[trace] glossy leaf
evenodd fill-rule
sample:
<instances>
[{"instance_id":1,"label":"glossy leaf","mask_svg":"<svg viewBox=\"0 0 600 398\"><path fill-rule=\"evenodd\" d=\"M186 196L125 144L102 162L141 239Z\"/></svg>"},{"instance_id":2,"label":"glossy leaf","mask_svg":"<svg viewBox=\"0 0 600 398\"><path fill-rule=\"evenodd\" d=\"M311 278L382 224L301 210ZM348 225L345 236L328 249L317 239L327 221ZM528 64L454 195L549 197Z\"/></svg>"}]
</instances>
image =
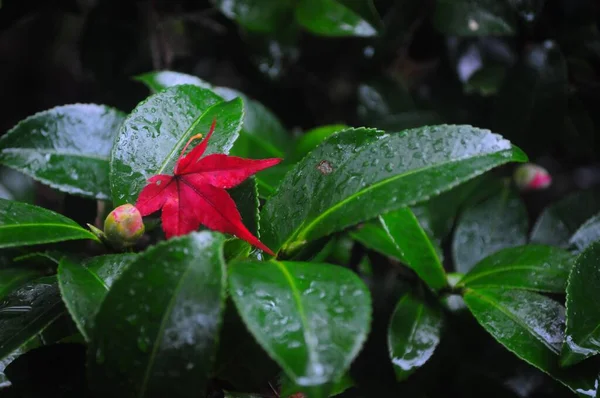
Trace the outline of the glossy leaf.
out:
<instances>
[{"instance_id":1,"label":"glossy leaf","mask_svg":"<svg viewBox=\"0 0 600 398\"><path fill-rule=\"evenodd\" d=\"M77 326L86 340L90 341L93 328L93 321L102 301L116 277L120 275L126 266L136 257L132 254L118 254L94 257L82 263L77 262L67 257L61 259L58 267L57 276L63 300Z\"/></svg>"},{"instance_id":2,"label":"glossy leaf","mask_svg":"<svg viewBox=\"0 0 600 398\"><path fill-rule=\"evenodd\" d=\"M530 237L531 242L563 247L567 247L570 238L584 222L596 214L600 212L600 189L591 189L572 194L546 208L538 218L532 230Z\"/></svg>"},{"instance_id":3,"label":"glossy leaf","mask_svg":"<svg viewBox=\"0 0 600 398\"><path fill-rule=\"evenodd\" d=\"M108 394L117 390L122 397L196 396L204 391L215 354L217 338L221 323L225 281L222 248L224 240L222 235L209 232L199 232L172 239L152 247L139 255L114 282L105 298L95 319L88 357L89 378L95 391Z\"/></svg>"},{"instance_id":4,"label":"glossy leaf","mask_svg":"<svg viewBox=\"0 0 600 398\"><path fill-rule=\"evenodd\" d=\"M350 235L353 239L359 242L366 247L402 262L406 262L400 249L383 227L380 220L376 218L376 220L368 222L361 226L356 230L352 231Z\"/></svg>"},{"instance_id":5,"label":"glossy leaf","mask_svg":"<svg viewBox=\"0 0 600 398\"><path fill-rule=\"evenodd\" d=\"M356 275L347 269L327 264L292 262L258 262L244 261L231 264L229 270L230 293L243 320L258 342L296 384L310 391L316 397L324 397L330 390L331 384L342 376L364 343L370 326L371 306L368 289Z\"/></svg>"},{"instance_id":6,"label":"glossy leaf","mask_svg":"<svg viewBox=\"0 0 600 398\"><path fill-rule=\"evenodd\" d=\"M241 134L231 150L231 154L242 157L253 158L283 157L285 152L289 145L289 135L277 117L270 110L260 103L249 98L244 94L234 89L215 86L195 76L177 72L165 70L138 75L135 79L140 81L153 91L157 92L176 85L189 84L211 90L225 100L231 100L237 97L242 98L244 105L244 120Z\"/></svg>"},{"instance_id":7,"label":"glossy leaf","mask_svg":"<svg viewBox=\"0 0 600 398\"><path fill-rule=\"evenodd\" d=\"M278 164L278 165L260 172L256 174L256 179L258 187L259 196L264 199L266 199L276 192L276 191L287 172L293 168L293 165L285 164Z\"/></svg>"},{"instance_id":8,"label":"glossy leaf","mask_svg":"<svg viewBox=\"0 0 600 398\"><path fill-rule=\"evenodd\" d=\"M96 236L89 231L81 227L74 221L66 217L43 208L23 203L0 199L0 248L23 246L65 241L69 240L86 239L99 240Z\"/></svg>"},{"instance_id":9,"label":"glossy leaf","mask_svg":"<svg viewBox=\"0 0 600 398\"><path fill-rule=\"evenodd\" d=\"M458 220L452 244L452 250L455 267L458 272L466 273L474 267L477 262L501 249L525 244L527 240L528 223L527 212L524 204L516 192L506 188L495 195L465 210Z\"/></svg>"},{"instance_id":10,"label":"glossy leaf","mask_svg":"<svg viewBox=\"0 0 600 398\"><path fill-rule=\"evenodd\" d=\"M293 9L291 0L280 0L276 1L268 0L212 0L220 10L224 14L229 18L234 20L248 30L267 33L272 33L283 27L284 21L289 21L289 15Z\"/></svg>"},{"instance_id":11,"label":"glossy leaf","mask_svg":"<svg viewBox=\"0 0 600 398\"><path fill-rule=\"evenodd\" d=\"M318 127L305 132L296 142L294 148L294 152L292 156L293 160L298 161L300 160L327 138L336 132L349 128L348 126L339 124L334 125L327 125Z\"/></svg>"},{"instance_id":12,"label":"glossy leaf","mask_svg":"<svg viewBox=\"0 0 600 398\"><path fill-rule=\"evenodd\" d=\"M411 374L426 363L433 354L440 341L443 320L441 312L437 309L425 303L411 294L406 294L399 301L391 318L387 336L389 353L398 381L404 380Z\"/></svg>"},{"instance_id":13,"label":"glossy leaf","mask_svg":"<svg viewBox=\"0 0 600 398\"><path fill-rule=\"evenodd\" d=\"M274 251L299 245L383 214L427 199L479 175L492 168L511 161L523 161L527 158L519 149L511 146L509 142L487 131L467 126L448 126L444 125L413 129L391 134L371 129L349 129L332 136L324 142L287 173L277 193L268 200L261 213L264 229L261 234L263 242Z\"/></svg>"},{"instance_id":14,"label":"glossy leaf","mask_svg":"<svg viewBox=\"0 0 600 398\"><path fill-rule=\"evenodd\" d=\"M6 167L0 169L0 198L10 200L14 200L27 203L33 203L35 196L35 185L33 179L21 173Z\"/></svg>"},{"instance_id":15,"label":"glossy leaf","mask_svg":"<svg viewBox=\"0 0 600 398\"><path fill-rule=\"evenodd\" d=\"M279 379L280 387L279 397L302 398L304 389L291 381L291 379L282 373ZM334 382L330 392L328 396L333 397L343 393L346 390L354 386L354 382L350 376L349 373L345 373L340 379Z\"/></svg>"},{"instance_id":16,"label":"glossy leaf","mask_svg":"<svg viewBox=\"0 0 600 398\"><path fill-rule=\"evenodd\" d=\"M508 2L501 2L494 0L483 0L479 1L463 0L438 0L436 4L434 15L434 24L437 29L444 34L455 36L478 36L501 35L511 35L515 34L516 28L516 22L513 13L509 6Z\"/></svg>"},{"instance_id":17,"label":"glossy leaf","mask_svg":"<svg viewBox=\"0 0 600 398\"><path fill-rule=\"evenodd\" d=\"M338 0L300 0L297 5L295 11L296 18L300 25L309 31L316 34L327 36L350 36L369 37L377 34L376 28L351 9Z\"/></svg>"},{"instance_id":18,"label":"glossy leaf","mask_svg":"<svg viewBox=\"0 0 600 398\"><path fill-rule=\"evenodd\" d=\"M542 245L527 245L518 247L503 249L487 257L481 261L460 280L459 285L474 288L500 288L521 289L561 294L565 291L567 280L573 261L573 256L568 252L559 248Z\"/></svg>"},{"instance_id":19,"label":"glossy leaf","mask_svg":"<svg viewBox=\"0 0 600 398\"><path fill-rule=\"evenodd\" d=\"M594 242L600 240L600 214L597 214L583 223L579 229L572 236L569 241L569 246L574 247L576 251L580 252L584 250L588 247Z\"/></svg>"},{"instance_id":20,"label":"glossy leaf","mask_svg":"<svg viewBox=\"0 0 600 398\"><path fill-rule=\"evenodd\" d=\"M384 229L402 253L404 263L416 272L422 280L426 282L432 289L441 289L447 285L445 270L438 255L441 249L435 247L435 243L431 241L427 234L421 226L418 219L410 208L406 207L400 209L380 216L379 219Z\"/></svg>"},{"instance_id":21,"label":"glossy leaf","mask_svg":"<svg viewBox=\"0 0 600 398\"><path fill-rule=\"evenodd\" d=\"M209 90L189 85L180 85L169 88L154 95L138 105L125 120L118 134L111 160L111 185L114 204L135 203L139 193L149 178L157 174L171 174L176 161L189 138L198 133L207 133L213 120L217 120L216 128L205 154L220 153L227 154L238 136L243 116L242 102L239 98L225 103L216 95Z\"/></svg>"},{"instance_id":22,"label":"glossy leaf","mask_svg":"<svg viewBox=\"0 0 600 398\"><path fill-rule=\"evenodd\" d=\"M569 279L567 288L566 311L567 315L566 326L566 336L561 355L561 365L570 366L600 352L600 309L597 304L597 298L600 291L600 241L591 245L579 255L574 263Z\"/></svg>"},{"instance_id":23,"label":"glossy leaf","mask_svg":"<svg viewBox=\"0 0 600 398\"><path fill-rule=\"evenodd\" d=\"M15 268L10 268L8 269L0 269L0 300L4 297L17 287L22 284L40 275L34 270Z\"/></svg>"},{"instance_id":24,"label":"glossy leaf","mask_svg":"<svg viewBox=\"0 0 600 398\"><path fill-rule=\"evenodd\" d=\"M117 132L124 119L124 114L108 106L89 104L75 104L57 107L34 115L20 122L0 140L0 163L15 169L39 181L63 192L100 199L110 198L109 173L109 158Z\"/></svg>"},{"instance_id":25,"label":"glossy leaf","mask_svg":"<svg viewBox=\"0 0 600 398\"><path fill-rule=\"evenodd\" d=\"M0 358L3 358L21 346L32 338L58 317L65 312L60 297L59 290L55 278L42 278L27 283L6 296L0 308Z\"/></svg>"},{"instance_id":26,"label":"glossy leaf","mask_svg":"<svg viewBox=\"0 0 600 398\"><path fill-rule=\"evenodd\" d=\"M470 289L464 294L464 299L469 309L483 328L510 351L528 363L543 371L574 391L584 396L594 396L596 390L595 381L597 374L597 369L591 368L582 368L566 370L559 367L559 354L564 335L564 308L557 302L539 294L522 290L510 290L499 288Z\"/></svg>"}]
</instances>

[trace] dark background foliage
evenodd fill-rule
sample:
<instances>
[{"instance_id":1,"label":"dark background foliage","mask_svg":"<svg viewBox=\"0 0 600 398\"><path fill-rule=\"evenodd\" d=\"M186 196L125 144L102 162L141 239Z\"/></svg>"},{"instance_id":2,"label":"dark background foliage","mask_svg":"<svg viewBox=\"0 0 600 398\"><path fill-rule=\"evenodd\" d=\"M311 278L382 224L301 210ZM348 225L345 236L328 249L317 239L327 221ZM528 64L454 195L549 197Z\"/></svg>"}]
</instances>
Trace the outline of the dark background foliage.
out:
<instances>
[{"instance_id":1,"label":"dark background foliage","mask_svg":"<svg viewBox=\"0 0 600 398\"><path fill-rule=\"evenodd\" d=\"M548 167L555 180L550 190L525 196L530 218L534 219L544 206L571 191L595 185L600 178L598 159L600 123L600 3L593 0L506 0L506 22L511 28L507 34L477 34L456 28L460 16L442 8L433 0L375 0L383 25L380 36L369 38L326 38L293 28L267 33L249 32L221 14L209 1L173 0L136 1L102 0L45 1L3 0L0 16L0 131L5 132L25 116L62 104L79 102L104 103L128 112L147 95L147 89L130 77L153 70L169 69L193 74L215 85L236 88L270 108L294 134L323 124L342 123L354 126L367 125L393 131L429 124L465 123L499 132L523 149L532 160ZM385 339L389 316L403 288L397 286L374 294L375 321L368 343L351 371L357 383L372 396L422 393L425 384L431 397L446 394L471 397L491 390L499 396L562 396L564 391L542 374L515 358L469 319L448 325L450 332L427 367L401 386L395 382L391 367L377 365L389 362ZM93 203L67 195L65 205L48 190L42 200L65 210L67 215L84 222L96 210ZM374 285L390 278L389 267L372 254ZM498 4L494 0L466 2L482 13ZM81 351L73 349L71 362L81 361ZM503 391L502 384L512 386L512 392ZM39 364L29 364L37 373ZM487 30L486 25L473 30Z\"/></svg>"}]
</instances>

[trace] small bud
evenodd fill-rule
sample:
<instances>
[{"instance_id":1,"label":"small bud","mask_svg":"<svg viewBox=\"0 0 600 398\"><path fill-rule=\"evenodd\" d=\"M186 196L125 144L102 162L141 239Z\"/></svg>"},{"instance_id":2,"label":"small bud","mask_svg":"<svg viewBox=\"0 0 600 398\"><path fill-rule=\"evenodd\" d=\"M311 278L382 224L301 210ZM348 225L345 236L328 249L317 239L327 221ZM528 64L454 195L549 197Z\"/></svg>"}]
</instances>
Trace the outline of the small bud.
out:
<instances>
[{"instance_id":1,"label":"small bud","mask_svg":"<svg viewBox=\"0 0 600 398\"><path fill-rule=\"evenodd\" d=\"M518 166L514 173L513 178L518 188L523 191L534 190L541 190L551 186L552 178L546 169L538 165L529 163Z\"/></svg>"},{"instance_id":2,"label":"small bud","mask_svg":"<svg viewBox=\"0 0 600 398\"><path fill-rule=\"evenodd\" d=\"M104 224L104 233L107 241L116 248L126 248L134 245L140 238L144 234L145 230L141 214L136 207L130 204L125 204L114 209L106 218Z\"/></svg>"}]
</instances>

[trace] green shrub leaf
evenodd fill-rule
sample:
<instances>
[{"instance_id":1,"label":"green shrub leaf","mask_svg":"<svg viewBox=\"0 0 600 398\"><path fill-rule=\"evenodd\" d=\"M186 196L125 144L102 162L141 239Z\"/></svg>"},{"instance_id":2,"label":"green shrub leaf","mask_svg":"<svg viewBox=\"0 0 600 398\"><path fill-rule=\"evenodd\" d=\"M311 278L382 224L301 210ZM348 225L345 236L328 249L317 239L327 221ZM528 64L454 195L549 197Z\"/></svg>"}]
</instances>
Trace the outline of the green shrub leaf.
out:
<instances>
[{"instance_id":1,"label":"green shrub leaf","mask_svg":"<svg viewBox=\"0 0 600 398\"><path fill-rule=\"evenodd\" d=\"M491 0L472 1L470 0L438 0L436 4L434 15L434 25L441 32L448 35L457 36L478 36L501 35L514 35L516 30L516 19L508 3Z\"/></svg>"},{"instance_id":2,"label":"green shrub leaf","mask_svg":"<svg viewBox=\"0 0 600 398\"><path fill-rule=\"evenodd\" d=\"M525 244L527 240L528 223L527 212L524 204L516 192L506 188L480 203L466 209L458 220L452 244L452 250L456 271L466 274L477 262L501 249Z\"/></svg>"},{"instance_id":3,"label":"green shrub leaf","mask_svg":"<svg viewBox=\"0 0 600 398\"><path fill-rule=\"evenodd\" d=\"M511 161L524 161L527 157L517 148L511 146L509 142L488 131L466 126L451 126L443 125L408 130L398 133L386 133L377 130L361 128L345 130L330 137L287 173L278 190L267 202L261 213L263 230L262 241L274 251L304 243L396 209L422 201L449 189L492 168Z\"/></svg>"},{"instance_id":4,"label":"green shrub leaf","mask_svg":"<svg viewBox=\"0 0 600 398\"><path fill-rule=\"evenodd\" d=\"M441 312L410 294L406 294L399 301L392 316L388 330L388 348L398 381L404 380L411 374L426 363L433 354L440 341L443 320Z\"/></svg>"},{"instance_id":5,"label":"green shrub leaf","mask_svg":"<svg viewBox=\"0 0 600 398\"><path fill-rule=\"evenodd\" d=\"M525 361L548 374L575 392L587 396L594 396L596 390L595 381L598 372L595 367L580 367L567 370L559 367L559 354L564 335L564 307L557 302L551 299L536 293L522 290L508 290L500 288L470 289L464 294L464 299L469 309L483 328L510 351Z\"/></svg>"},{"instance_id":6,"label":"green shrub leaf","mask_svg":"<svg viewBox=\"0 0 600 398\"><path fill-rule=\"evenodd\" d=\"M0 248L23 246L82 239L86 239L99 240L94 234L78 225L75 221L46 209L39 207L23 203L0 199Z\"/></svg>"},{"instance_id":7,"label":"green shrub leaf","mask_svg":"<svg viewBox=\"0 0 600 398\"><path fill-rule=\"evenodd\" d=\"M295 384L309 390L316 397L326 397L332 386L345 372L365 341L370 326L371 304L368 290L362 281L353 273L346 269L328 264L292 262L259 262L243 261L230 264L230 291L234 302L247 327L259 343L282 368Z\"/></svg>"},{"instance_id":8,"label":"green shrub leaf","mask_svg":"<svg viewBox=\"0 0 600 398\"><path fill-rule=\"evenodd\" d=\"M58 268L57 276L63 300L77 326L86 340L90 341L93 328L93 321L102 301L114 280L136 256L132 254L118 254L93 257L82 264L78 263L67 257L61 259Z\"/></svg>"},{"instance_id":9,"label":"green shrub leaf","mask_svg":"<svg viewBox=\"0 0 600 398\"><path fill-rule=\"evenodd\" d=\"M591 245L577 257L568 280L566 306L566 335L561 356L561 365L570 366L600 352L600 310L597 298L600 293L600 242L596 242Z\"/></svg>"},{"instance_id":10,"label":"green shrub leaf","mask_svg":"<svg viewBox=\"0 0 600 398\"><path fill-rule=\"evenodd\" d=\"M569 246L575 248L576 252L581 252L591 245L594 241L600 240L600 214L597 214L589 219L584 223L581 226L572 236L569 241Z\"/></svg>"},{"instance_id":11,"label":"green shrub leaf","mask_svg":"<svg viewBox=\"0 0 600 398\"><path fill-rule=\"evenodd\" d=\"M368 37L376 35L377 31L375 27L351 8L345 5L345 1L335 0L300 0L295 10L296 18L300 25L309 31L316 34L327 36L351 36ZM360 0L360 2L366 3L371 0Z\"/></svg>"},{"instance_id":12,"label":"green shrub leaf","mask_svg":"<svg viewBox=\"0 0 600 398\"><path fill-rule=\"evenodd\" d=\"M124 113L103 105L87 104L74 104L57 107L34 115L22 121L0 139L0 163L17 170L43 183L64 192L99 199L106 199L110 198L109 173L109 159L115 136L124 119Z\"/></svg>"},{"instance_id":13,"label":"green shrub leaf","mask_svg":"<svg viewBox=\"0 0 600 398\"><path fill-rule=\"evenodd\" d=\"M105 298L95 319L91 342L89 346L88 369L91 383L96 391L108 393L118 391L120 396L133 397L194 396L204 392L216 351L217 338L221 323L225 282L222 248L224 240L223 235L207 232L200 232L172 239L157 245L138 255L114 282Z\"/></svg>"},{"instance_id":14,"label":"green shrub leaf","mask_svg":"<svg viewBox=\"0 0 600 398\"><path fill-rule=\"evenodd\" d=\"M458 285L475 288L502 288L521 289L553 293L564 293L566 286L567 280L573 261L573 256L568 252L559 248L542 245L528 245L518 247L503 249L487 257L481 261L461 279Z\"/></svg>"}]
</instances>

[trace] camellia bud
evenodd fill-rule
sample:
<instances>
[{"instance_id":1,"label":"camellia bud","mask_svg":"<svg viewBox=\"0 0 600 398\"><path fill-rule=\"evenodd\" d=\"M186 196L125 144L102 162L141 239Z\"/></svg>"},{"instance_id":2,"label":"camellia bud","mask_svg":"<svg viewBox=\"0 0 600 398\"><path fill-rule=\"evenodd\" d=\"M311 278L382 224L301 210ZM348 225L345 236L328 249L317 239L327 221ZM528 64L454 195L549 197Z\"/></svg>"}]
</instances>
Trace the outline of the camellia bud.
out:
<instances>
[{"instance_id":1,"label":"camellia bud","mask_svg":"<svg viewBox=\"0 0 600 398\"><path fill-rule=\"evenodd\" d=\"M125 204L114 209L106 218L104 224L104 234L107 241L116 248L124 248L132 246L137 242L144 233L145 229L141 214L136 207L130 204Z\"/></svg>"},{"instance_id":2,"label":"camellia bud","mask_svg":"<svg viewBox=\"0 0 600 398\"><path fill-rule=\"evenodd\" d=\"M528 190L539 190L544 189L550 186L552 181L552 178L546 169L538 165L529 163L518 166L514 173L513 178L518 188L523 191Z\"/></svg>"}]
</instances>

